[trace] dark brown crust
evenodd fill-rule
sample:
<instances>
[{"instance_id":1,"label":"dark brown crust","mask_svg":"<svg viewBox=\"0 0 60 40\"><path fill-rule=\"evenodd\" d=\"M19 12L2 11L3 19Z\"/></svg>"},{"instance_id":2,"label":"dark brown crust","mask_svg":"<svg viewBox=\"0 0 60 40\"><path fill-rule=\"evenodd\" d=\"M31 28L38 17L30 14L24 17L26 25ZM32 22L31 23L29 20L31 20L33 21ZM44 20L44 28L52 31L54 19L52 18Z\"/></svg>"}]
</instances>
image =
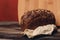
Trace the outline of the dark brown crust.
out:
<instances>
[{"instance_id":1,"label":"dark brown crust","mask_svg":"<svg viewBox=\"0 0 60 40\"><path fill-rule=\"evenodd\" d=\"M50 24L55 24L55 17L53 13L51 11L42 9L38 9L36 10L32 10L24 13L24 14L21 18L22 29L27 29L25 28L34 29L39 26Z\"/></svg>"}]
</instances>

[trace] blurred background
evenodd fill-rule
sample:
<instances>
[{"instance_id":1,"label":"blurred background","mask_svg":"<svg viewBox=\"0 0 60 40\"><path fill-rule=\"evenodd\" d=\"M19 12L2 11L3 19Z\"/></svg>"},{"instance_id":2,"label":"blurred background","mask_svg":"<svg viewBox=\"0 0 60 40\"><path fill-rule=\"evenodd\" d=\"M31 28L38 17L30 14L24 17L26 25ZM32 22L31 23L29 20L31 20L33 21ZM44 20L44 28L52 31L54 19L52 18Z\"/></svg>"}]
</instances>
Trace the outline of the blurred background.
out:
<instances>
[{"instance_id":1,"label":"blurred background","mask_svg":"<svg viewBox=\"0 0 60 40\"><path fill-rule=\"evenodd\" d=\"M18 23L18 0L0 0L0 25L3 25L14 24Z\"/></svg>"},{"instance_id":2,"label":"blurred background","mask_svg":"<svg viewBox=\"0 0 60 40\"><path fill-rule=\"evenodd\" d=\"M18 21L18 7L17 9L18 4L18 0L0 0L0 22L3 21Z\"/></svg>"}]
</instances>

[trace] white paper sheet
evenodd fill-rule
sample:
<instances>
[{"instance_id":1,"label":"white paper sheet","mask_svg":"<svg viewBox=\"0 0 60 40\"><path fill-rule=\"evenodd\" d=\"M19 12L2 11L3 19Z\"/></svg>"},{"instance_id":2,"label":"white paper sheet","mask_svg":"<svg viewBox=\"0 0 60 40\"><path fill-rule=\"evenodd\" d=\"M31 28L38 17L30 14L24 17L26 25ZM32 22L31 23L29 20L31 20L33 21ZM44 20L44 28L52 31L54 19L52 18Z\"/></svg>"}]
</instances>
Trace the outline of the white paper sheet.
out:
<instances>
[{"instance_id":1,"label":"white paper sheet","mask_svg":"<svg viewBox=\"0 0 60 40\"><path fill-rule=\"evenodd\" d=\"M35 36L43 34L46 35L51 35L54 30L56 27L56 25L52 24L48 24L50 25L40 26L35 29L36 30L25 29L24 34L28 36L28 38L33 38Z\"/></svg>"}]
</instances>

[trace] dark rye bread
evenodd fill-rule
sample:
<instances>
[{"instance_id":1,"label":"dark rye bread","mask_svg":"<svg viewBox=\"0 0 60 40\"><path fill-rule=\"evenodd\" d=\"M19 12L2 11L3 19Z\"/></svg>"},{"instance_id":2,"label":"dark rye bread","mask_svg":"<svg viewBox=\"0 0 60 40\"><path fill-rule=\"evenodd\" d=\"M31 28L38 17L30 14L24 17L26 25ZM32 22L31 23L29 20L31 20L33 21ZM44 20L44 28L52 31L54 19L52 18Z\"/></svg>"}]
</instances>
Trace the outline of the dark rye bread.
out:
<instances>
[{"instance_id":1,"label":"dark rye bread","mask_svg":"<svg viewBox=\"0 0 60 40\"><path fill-rule=\"evenodd\" d=\"M53 13L51 11L42 9L35 9L37 10L33 10L25 12L23 16L21 18L21 26L23 30L27 28L30 29L35 29L36 27L45 25L50 24L55 24L55 17Z\"/></svg>"}]
</instances>

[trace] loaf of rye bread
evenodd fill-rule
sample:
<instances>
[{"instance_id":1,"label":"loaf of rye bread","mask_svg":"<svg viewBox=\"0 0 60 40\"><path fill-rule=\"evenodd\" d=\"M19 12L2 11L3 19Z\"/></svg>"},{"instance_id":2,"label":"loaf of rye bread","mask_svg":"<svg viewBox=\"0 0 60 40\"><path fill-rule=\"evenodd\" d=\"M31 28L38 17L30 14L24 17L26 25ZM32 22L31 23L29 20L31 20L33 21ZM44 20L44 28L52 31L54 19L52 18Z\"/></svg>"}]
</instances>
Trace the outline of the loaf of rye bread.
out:
<instances>
[{"instance_id":1,"label":"loaf of rye bread","mask_svg":"<svg viewBox=\"0 0 60 40\"><path fill-rule=\"evenodd\" d=\"M51 24L55 24L55 17L53 13L51 11L43 9L35 9L37 10L33 10L25 12L23 16L21 18L21 24L22 30L29 29L35 29L36 27L46 25Z\"/></svg>"}]
</instances>

